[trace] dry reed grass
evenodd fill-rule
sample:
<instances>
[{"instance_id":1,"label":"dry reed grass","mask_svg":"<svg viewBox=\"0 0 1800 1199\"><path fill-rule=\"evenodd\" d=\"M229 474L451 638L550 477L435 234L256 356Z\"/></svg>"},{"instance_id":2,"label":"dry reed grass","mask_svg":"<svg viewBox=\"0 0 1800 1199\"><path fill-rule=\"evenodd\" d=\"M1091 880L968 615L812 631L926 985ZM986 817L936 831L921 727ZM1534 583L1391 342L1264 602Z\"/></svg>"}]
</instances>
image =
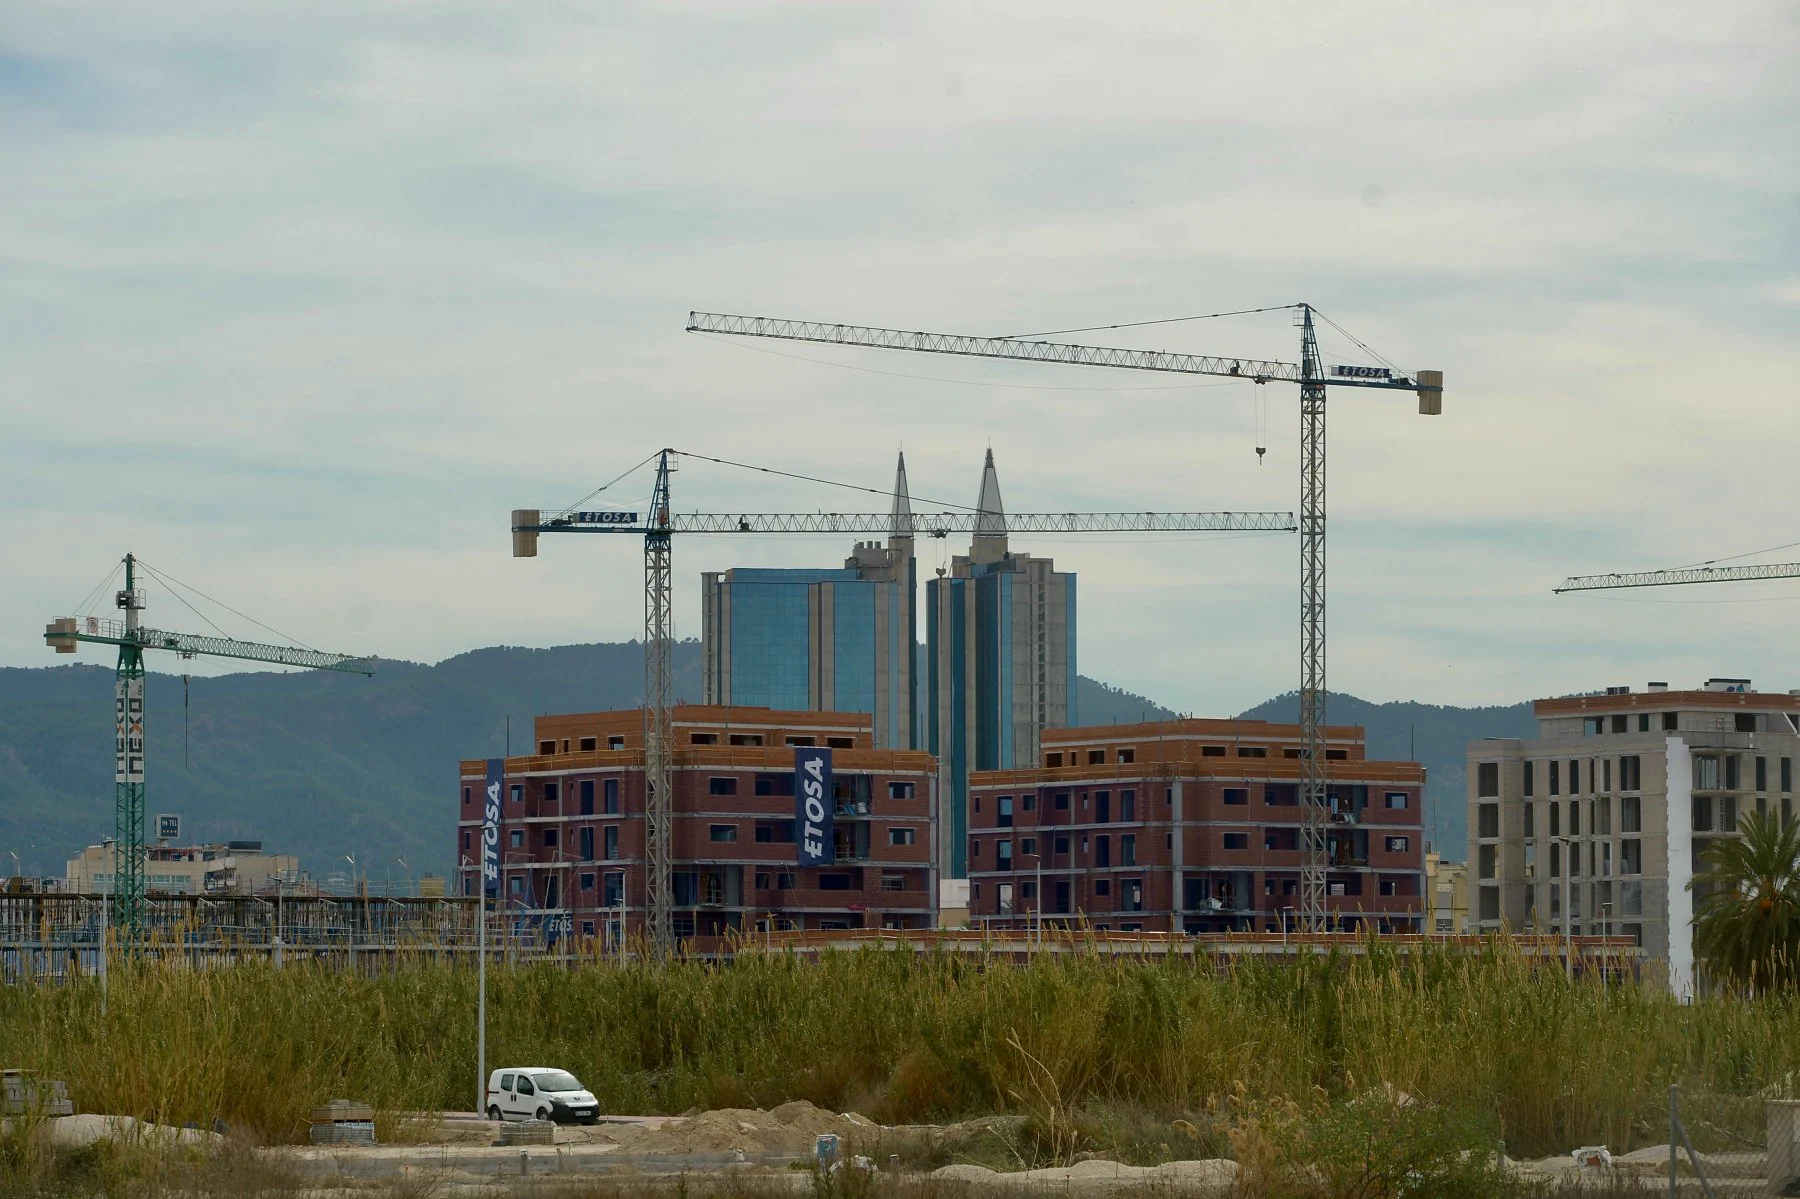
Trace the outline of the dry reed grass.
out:
<instances>
[{"instance_id":1,"label":"dry reed grass","mask_svg":"<svg viewBox=\"0 0 1800 1199\"><path fill-rule=\"evenodd\" d=\"M1543 1155L1588 1142L1623 1148L1662 1141L1668 1084L1690 1086L1721 1128L1754 1128L1761 1116L1755 1096L1800 1069L1800 1008L1790 996L1711 997L1680 1005L1655 986L1568 982L1499 942L1483 954L1370 952L1286 966L1247 961L1227 970L1180 960L1144 961L1076 953L1014 963L866 950L812 960L751 954L728 967L693 961L508 966L490 971L489 1062L553 1063L574 1070L612 1112L667 1112L802 1099L896 1123L1042 1109L1056 1137L1067 1136L1078 1112L1113 1105L1198 1121L1222 1095L1266 1103L1389 1089L1488 1117L1513 1156ZM301 1140L311 1106L337 1096L374 1103L384 1137L402 1133L405 1111L474 1106L474 971L420 959L369 977L309 964L244 963L219 969L114 962L105 1012L95 981L0 990L0 1040L7 1062L67 1080L80 1108L210 1127L214 1119L265 1142Z\"/></svg>"}]
</instances>

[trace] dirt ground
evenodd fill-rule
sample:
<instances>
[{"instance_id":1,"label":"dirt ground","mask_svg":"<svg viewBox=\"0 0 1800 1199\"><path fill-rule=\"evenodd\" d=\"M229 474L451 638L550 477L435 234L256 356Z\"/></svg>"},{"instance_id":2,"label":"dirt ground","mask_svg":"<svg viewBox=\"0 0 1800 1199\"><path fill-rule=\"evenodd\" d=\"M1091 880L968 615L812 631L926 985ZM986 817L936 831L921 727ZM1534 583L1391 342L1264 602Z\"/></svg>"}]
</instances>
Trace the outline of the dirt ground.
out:
<instances>
[{"instance_id":1,"label":"dirt ground","mask_svg":"<svg viewBox=\"0 0 1800 1199\"><path fill-rule=\"evenodd\" d=\"M1226 1159L1172 1161L1136 1167L1098 1157L1051 1169L992 1168L972 1161L967 1151L983 1138L1000 1146L1018 1132L1017 1122L995 1117L962 1125L883 1127L855 1113L837 1114L798 1100L770 1110L724 1109L670 1117L619 1117L591 1126L558 1126L553 1145L505 1146L498 1143L504 1128L470 1113L422 1113L401 1123L412 1144L287 1146L243 1150L266 1165L309 1180L316 1192L358 1191L429 1180L434 1193L449 1195L535 1180L553 1186L587 1180L634 1181L702 1176L746 1190L782 1193L807 1190L818 1136L835 1133L845 1159L860 1157L883 1179L914 1179L935 1193L1021 1191L1092 1195L1145 1190L1200 1196L1229 1196L1237 1179L1238 1166ZM1516 1174L1562 1191L1566 1188L1626 1193L1636 1186L1661 1191L1666 1184L1667 1147L1649 1147L1614 1157L1607 1171L1585 1170L1567 1156L1509 1163ZM221 1151L224 1139L210 1132L158 1128L119 1118L85 1115L47 1122L53 1141L68 1148L107 1138ZM1762 1173L1760 1159L1739 1172L1720 1154L1707 1161L1709 1173L1748 1178ZM992 1164L1006 1165L991 1154L982 1155Z\"/></svg>"}]
</instances>

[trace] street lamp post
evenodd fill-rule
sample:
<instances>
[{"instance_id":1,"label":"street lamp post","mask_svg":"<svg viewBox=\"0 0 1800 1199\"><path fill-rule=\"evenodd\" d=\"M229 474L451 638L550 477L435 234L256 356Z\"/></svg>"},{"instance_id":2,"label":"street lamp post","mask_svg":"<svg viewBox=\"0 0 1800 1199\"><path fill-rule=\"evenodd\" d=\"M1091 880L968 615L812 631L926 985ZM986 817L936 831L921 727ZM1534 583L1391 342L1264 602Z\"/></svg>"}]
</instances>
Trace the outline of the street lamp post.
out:
<instances>
[{"instance_id":1,"label":"street lamp post","mask_svg":"<svg viewBox=\"0 0 1800 1199\"><path fill-rule=\"evenodd\" d=\"M348 964L353 974L356 967L357 911L356 904L357 878L357 864L354 854L346 854L343 858L351 864L350 883L350 896L351 906L348 937Z\"/></svg>"},{"instance_id":2,"label":"street lamp post","mask_svg":"<svg viewBox=\"0 0 1800 1199\"><path fill-rule=\"evenodd\" d=\"M1612 905L1610 901L1600 905L1597 914L1600 918L1601 934L1603 941L1610 937L1610 918ZM1609 962L1610 952L1603 948L1603 954L1600 971L1603 989L1607 986L1607 969Z\"/></svg>"},{"instance_id":3,"label":"street lamp post","mask_svg":"<svg viewBox=\"0 0 1800 1199\"><path fill-rule=\"evenodd\" d=\"M1044 900L1042 881L1042 858L1041 851L1030 855L1034 860L1034 885L1035 901L1032 913L1033 944L1042 946L1042 908Z\"/></svg>"},{"instance_id":4,"label":"street lamp post","mask_svg":"<svg viewBox=\"0 0 1800 1199\"><path fill-rule=\"evenodd\" d=\"M1573 980L1572 914L1574 899L1574 865L1569 856L1576 843L1573 838L1560 835L1552 835L1548 839L1553 847L1560 846L1564 851L1561 871L1551 871L1552 887L1561 889L1563 899L1561 917L1564 937L1565 977L1569 980Z\"/></svg>"}]
</instances>

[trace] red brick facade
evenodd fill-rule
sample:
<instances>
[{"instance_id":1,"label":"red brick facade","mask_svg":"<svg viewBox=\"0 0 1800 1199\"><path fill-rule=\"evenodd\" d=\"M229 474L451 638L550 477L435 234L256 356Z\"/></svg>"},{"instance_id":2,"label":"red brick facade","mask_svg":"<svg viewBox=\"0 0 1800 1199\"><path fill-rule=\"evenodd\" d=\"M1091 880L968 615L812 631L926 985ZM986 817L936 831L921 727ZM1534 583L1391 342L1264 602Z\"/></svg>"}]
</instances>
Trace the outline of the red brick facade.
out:
<instances>
[{"instance_id":1,"label":"red brick facade","mask_svg":"<svg viewBox=\"0 0 1800 1199\"><path fill-rule=\"evenodd\" d=\"M974 773L970 778L969 859L971 922L992 929L1080 923L1121 931L1278 932L1300 902L1299 727L1254 721L1183 720L1166 722L1045 731L1039 769ZM1366 761L1361 728L1333 727L1327 731L1331 856L1327 903L1338 928L1415 933L1423 929L1422 767L1414 763Z\"/></svg>"},{"instance_id":2,"label":"red brick facade","mask_svg":"<svg viewBox=\"0 0 1800 1199\"><path fill-rule=\"evenodd\" d=\"M714 950L730 934L784 929L929 928L935 923L936 875L930 860L937 808L935 765L925 752L875 750L868 715L684 705L675 709L672 865L675 934L696 951ZM537 754L505 759L500 836L500 907L526 926L566 914L568 933L579 943L600 938L610 945L643 933L647 898L643 721L640 710L540 717L536 723ZM833 751L835 864L821 867L797 867L792 824L795 745L829 746ZM462 761L458 848L461 892L473 895L479 866L486 762Z\"/></svg>"}]
</instances>

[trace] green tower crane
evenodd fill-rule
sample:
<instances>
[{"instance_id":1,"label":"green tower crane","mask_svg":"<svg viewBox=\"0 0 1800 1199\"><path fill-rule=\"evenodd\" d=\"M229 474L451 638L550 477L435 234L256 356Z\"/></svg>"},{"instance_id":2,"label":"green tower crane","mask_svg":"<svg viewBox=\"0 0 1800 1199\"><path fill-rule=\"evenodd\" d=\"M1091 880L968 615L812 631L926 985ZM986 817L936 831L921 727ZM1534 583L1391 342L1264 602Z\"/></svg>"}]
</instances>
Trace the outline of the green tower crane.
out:
<instances>
[{"instance_id":1,"label":"green tower crane","mask_svg":"<svg viewBox=\"0 0 1800 1199\"><path fill-rule=\"evenodd\" d=\"M116 934L125 945L137 944L144 932L146 839L144 724L144 653L148 650L171 650L184 659L205 656L263 662L287 666L372 675L374 659L299 648L247 642L225 637L175 633L143 627L140 616L145 606L144 592L137 587L135 555L125 555L123 589L116 593L116 604L124 613L124 621L85 617L60 617L46 626L45 641L59 653L75 653L80 642L118 646L115 693L115 835L111 915Z\"/></svg>"}]
</instances>

